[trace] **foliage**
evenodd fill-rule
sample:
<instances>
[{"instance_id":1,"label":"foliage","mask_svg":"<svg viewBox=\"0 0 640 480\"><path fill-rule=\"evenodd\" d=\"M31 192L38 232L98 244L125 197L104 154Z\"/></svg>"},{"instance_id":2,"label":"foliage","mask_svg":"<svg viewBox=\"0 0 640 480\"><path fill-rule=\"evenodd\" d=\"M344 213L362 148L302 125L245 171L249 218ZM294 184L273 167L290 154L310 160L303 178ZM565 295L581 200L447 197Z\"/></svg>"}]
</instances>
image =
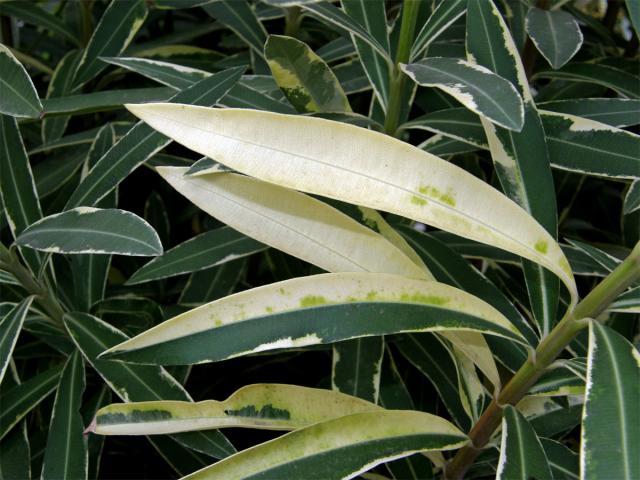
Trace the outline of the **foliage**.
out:
<instances>
[{"instance_id":1,"label":"foliage","mask_svg":"<svg viewBox=\"0 0 640 480\"><path fill-rule=\"evenodd\" d=\"M0 0L0 285L0 478L444 478L640 478L638 406L640 402L638 331L640 260L640 94L637 2L581 0L67 0Z\"/></svg>"}]
</instances>

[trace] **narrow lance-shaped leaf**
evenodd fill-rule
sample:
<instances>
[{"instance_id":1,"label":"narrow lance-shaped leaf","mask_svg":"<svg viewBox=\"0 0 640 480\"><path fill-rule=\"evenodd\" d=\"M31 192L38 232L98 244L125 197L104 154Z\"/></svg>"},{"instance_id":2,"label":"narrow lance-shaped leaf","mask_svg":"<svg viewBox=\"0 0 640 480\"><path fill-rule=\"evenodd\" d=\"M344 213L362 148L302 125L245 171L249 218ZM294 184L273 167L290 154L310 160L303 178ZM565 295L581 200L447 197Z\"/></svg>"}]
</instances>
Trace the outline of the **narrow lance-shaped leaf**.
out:
<instances>
[{"instance_id":1,"label":"narrow lance-shaped leaf","mask_svg":"<svg viewBox=\"0 0 640 480\"><path fill-rule=\"evenodd\" d=\"M109 405L99 410L88 430L99 435L139 435L161 434L229 427L240 427L275 430L293 430L333 418L351 414L382 409L374 404L345 394L319 389L279 384L256 384L241 388L223 401L207 400L199 402L159 401Z\"/></svg>"},{"instance_id":2,"label":"narrow lance-shaped leaf","mask_svg":"<svg viewBox=\"0 0 640 480\"><path fill-rule=\"evenodd\" d=\"M344 272L365 271L400 274L414 278L428 278L428 274L418 267L402 252L383 237L322 202L307 195L249 177L231 173L223 173L192 177L184 175L186 168L174 167L158 168L158 172L178 191L203 210L231 227L252 238L309 262L329 272Z\"/></svg>"},{"instance_id":3,"label":"narrow lance-shaped leaf","mask_svg":"<svg viewBox=\"0 0 640 480\"><path fill-rule=\"evenodd\" d=\"M264 47L264 54L274 78L291 103L301 112L350 112L351 108L345 94L336 77L326 63L319 57L304 43L290 37L270 35Z\"/></svg>"},{"instance_id":4,"label":"narrow lance-shaped leaf","mask_svg":"<svg viewBox=\"0 0 640 480\"><path fill-rule=\"evenodd\" d=\"M27 423L24 419L19 426L13 428L11 432L0 441L0 471L3 479L12 479L31 478L31 454L27 428ZM9 389L20 384L15 365L11 365L9 373L2 384L3 388Z\"/></svg>"},{"instance_id":5,"label":"narrow lance-shaped leaf","mask_svg":"<svg viewBox=\"0 0 640 480\"><path fill-rule=\"evenodd\" d=\"M378 402L380 383L380 375L385 345L384 336L375 336L335 343L333 349L332 373L331 382L334 390L358 397L374 403Z\"/></svg>"},{"instance_id":6,"label":"narrow lance-shaped leaf","mask_svg":"<svg viewBox=\"0 0 640 480\"><path fill-rule=\"evenodd\" d=\"M71 28L63 21L38 5L20 1L4 1L0 6L0 14L18 18L23 21L44 28L49 31L57 34L76 45L80 47L80 42Z\"/></svg>"},{"instance_id":7,"label":"narrow lance-shaped leaf","mask_svg":"<svg viewBox=\"0 0 640 480\"><path fill-rule=\"evenodd\" d=\"M0 114L5 114L17 117L24 117L37 118L42 110L42 105L32 81L24 68L7 47L0 43L0 70L2 74L0 77L0 84L3 92L0 98Z\"/></svg>"},{"instance_id":8,"label":"narrow lance-shaped leaf","mask_svg":"<svg viewBox=\"0 0 640 480\"><path fill-rule=\"evenodd\" d=\"M82 402L82 396L85 386L85 376L83 360L79 352L75 351L69 358L63 369L57 391L52 413L41 476L42 480L67 478L80 479L87 478L88 467L87 446L87 440L83 433L84 429L80 409Z\"/></svg>"},{"instance_id":9,"label":"narrow lance-shaped leaf","mask_svg":"<svg viewBox=\"0 0 640 480\"><path fill-rule=\"evenodd\" d=\"M15 239L31 224L41 219L42 213L29 160L15 119L5 115L0 114L0 169L2 173L0 177L0 194L4 208L4 212L12 234ZM25 249L20 251L33 272L38 272L42 256L36 252Z\"/></svg>"},{"instance_id":10,"label":"narrow lance-shaped leaf","mask_svg":"<svg viewBox=\"0 0 640 480\"><path fill-rule=\"evenodd\" d=\"M96 164L68 200L66 208L71 208L79 206L93 206L111 191L135 169L172 141L144 124L139 122L120 139ZM172 97L172 101L183 102L205 105L214 105L221 99L238 80L245 68L234 68L223 71L204 79Z\"/></svg>"},{"instance_id":11,"label":"narrow lance-shaped leaf","mask_svg":"<svg viewBox=\"0 0 640 480\"><path fill-rule=\"evenodd\" d=\"M82 54L81 50L77 49L69 52L59 61L52 76L48 86L46 99L60 97L67 95L72 91L73 81L77 66ZM61 138L66 128L71 115L62 115L56 118L45 118L42 123L42 138L44 143L55 141Z\"/></svg>"},{"instance_id":12,"label":"narrow lance-shaped leaf","mask_svg":"<svg viewBox=\"0 0 640 480\"><path fill-rule=\"evenodd\" d=\"M417 35L412 46L410 57L412 61L421 56L427 49L430 44L454 22L465 13L467 0L441 0Z\"/></svg>"},{"instance_id":13,"label":"narrow lance-shaped leaf","mask_svg":"<svg viewBox=\"0 0 640 480\"><path fill-rule=\"evenodd\" d=\"M223 264L236 259L262 251L267 248L265 245L228 227L222 227L197 236L169 250L162 255L150 261L132 275L126 283L130 285L197 271Z\"/></svg>"},{"instance_id":14,"label":"narrow lance-shaped leaf","mask_svg":"<svg viewBox=\"0 0 640 480\"><path fill-rule=\"evenodd\" d=\"M161 367L129 365L123 363L106 361L97 358L100 353L112 346L127 339L126 335L110 325L91 315L79 313L66 314L63 319L66 327L72 339L85 358L117 395L125 402L166 400L191 401L191 397L178 382ZM171 436L181 444L217 458L221 458L232 453L234 449L225 437L218 431L181 433Z\"/></svg>"},{"instance_id":15,"label":"narrow lance-shaped leaf","mask_svg":"<svg viewBox=\"0 0 640 480\"><path fill-rule=\"evenodd\" d=\"M582 98L578 99L572 99L551 101L538 103L542 116L547 111L568 114L596 121L614 127L621 128L635 125L640 123L640 100L619 98Z\"/></svg>"},{"instance_id":16,"label":"narrow lance-shaped leaf","mask_svg":"<svg viewBox=\"0 0 640 480\"><path fill-rule=\"evenodd\" d=\"M109 350L103 357L145 363L184 364L208 361L216 361L263 351L328 343L355 338L413 331L446 330L467 330L500 335L518 341L523 341L517 329L492 307L480 300L455 288L434 282L410 279L394 275L365 273L335 273L309 276L272 284L235 294L187 312Z\"/></svg>"},{"instance_id":17,"label":"narrow lance-shaped leaf","mask_svg":"<svg viewBox=\"0 0 640 480\"><path fill-rule=\"evenodd\" d=\"M577 454L560 442L546 438L539 438L544 449L551 471L553 478L562 478L579 480L579 460Z\"/></svg>"},{"instance_id":18,"label":"narrow lance-shaped leaf","mask_svg":"<svg viewBox=\"0 0 640 480\"><path fill-rule=\"evenodd\" d=\"M504 20L492 0L481 1L471 0L468 6L468 16L466 46L468 58L512 82L524 99L524 122L521 132L514 132L500 128L481 118L498 177L505 193L534 217L553 237L557 238L557 217L554 186L544 129L532 98L523 65L514 42ZM541 335L547 335L556 319L559 290L559 283L549 272L541 268L539 264L524 261L523 266L530 303Z\"/></svg>"},{"instance_id":19,"label":"narrow lance-shaped leaf","mask_svg":"<svg viewBox=\"0 0 640 480\"><path fill-rule=\"evenodd\" d=\"M512 406L506 405L504 412L504 417L502 425L502 437L500 449L500 458L496 475L496 480L524 480L553 478L550 469L544 450L535 431L523 415Z\"/></svg>"},{"instance_id":20,"label":"narrow lance-shaped leaf","mask_svg":"<svg viewBox=\"0 0 640 480\"><path fill-rule=\"evenodd\" d=\"M559 69L575 55L582 45L583 36L578 23L571 14L561 10L546 10L533 7L528 12L526 18L526 29L535 46L554 69Z\"/></svg>"},{"instance_id":21,"label":"narrow lance-shaped leaf","mask_svg":"<svg viewBox=\"0 0 640 480\"><path fill-rule=\"evenodd\" d=\"M636 347L617 332L592 320L589 329L589 351L586 393L582 419L580 454L580 478L587 480L606 478L616 478L630 480L640 477L640 458L637 454L637 446L640 442L640 424L637 420L637 407L640 403L640 355Z\"/></svg>"},{"instance_id":22,"label":"narrow lance-shaped leaf","mask_svg":"<svg viewBox=\"0 0 640 480\"><path fill-rule=\"evenodd\" d=\"M342 478L347 479L353 478L381 463L410 455L419 451L455 449L465 444L468 438L450 423L442 418L426 413L411 411L379 411L354 414L323 422L296 431L239 453L186 477L185 480L224 478L231 480L239 479L304 477L310 479Z\"/></svg>"},{"instance_id":23,"label":"narrow lance-shaped leaf","mask_svg":"<svg viewBox=\"0 0 640 480\"><path fill-rule=\"evenodd\" d=\"M389 136L349 125L320 119L245 110L200 108L186 105L148 104L127 107L151 125L186 146L243 173L280 185L402 215L472 239L493 245L520 255L544 266L560 277L575 298L575 285L567 260L552 236L513 202L482 181L456 166ZM406 167L408 161L414 166L408 176ZM299 176L301 170L308 174Z\"/></svg>"},{"instance_id":24,"label":"narrow lance-shaped leaf","mask_svg":"<svg viewBox=\"0 0 640 480\"><path fill-rule=\"evenodd\" d=\"M26 298L14 307L0 319L0 382L2 381L9 365L10 360L25 318L34 297L31 296Z\"/></svg>"},{"instance_id":25,"label":"narrow lance-shaped leaf","mask_svg":"<svg viewBox=\"0 0 640 480\"><path fill-rule=\"evenodd\" d=\"M90 80L100 73L106 66L98 57L105 56L117 56L129 45L146 18L148 11L144 0L137 0L123 1L113 0L106 9L97 25L80 61L75 76L74 83L78 86Z\"/></svg>"},{"instance_id":26,"label":"narrow lance-shaped leaf","mask_svg":"<svg viewBox=\"0 0 640 480\"><path fill-rule=\"evenodd\" d=\"M420 85L438 88L451 95L472 111L507 129L518 131L522 129L524 118L522 100L516 88L507 80L493 73L489 69L458 59L433 57L424 59L418 62L402 66L403 71Z\"/></svg>"},{"instance_id":27,"label":"narrow lance-shaped leaf","mask_svg":"<svg viewBox=\"0 0 640 480\"><path fill-rule=\"evenodd\" d=\"M27 228L17 239L18 244L42 251L57 253L76 254L117 254L135 256L154 256L162 254L162 247L158 235L148 223L133 213L117 209L100 209L89 207L79 207L68 211L46 217Z\"/></svg>"}]
</instances>

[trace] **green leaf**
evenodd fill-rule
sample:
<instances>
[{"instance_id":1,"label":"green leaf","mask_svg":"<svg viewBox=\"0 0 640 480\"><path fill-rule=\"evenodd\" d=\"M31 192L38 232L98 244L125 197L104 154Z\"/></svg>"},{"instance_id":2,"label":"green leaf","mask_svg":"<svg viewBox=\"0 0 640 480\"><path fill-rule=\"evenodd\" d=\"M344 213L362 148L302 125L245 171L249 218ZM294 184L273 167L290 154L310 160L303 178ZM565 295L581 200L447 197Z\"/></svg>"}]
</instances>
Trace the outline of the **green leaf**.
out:
<instances>
[{"instance_id":1,"label":"green leaf","mask_svg":"<svg viewBox=\"0 0 640 480\"><path fill-rule=\"evenodd\" d=\"M276 439L239 453L186 477L185 480L224 478L230 479L285 478L303 477L307 479L354 478L359 474L392 459L401 458L420 451L433 450L448 450L458 448L466 443L467 437L450 423L442 418L426 413L411 411L380 411L354 414L323 422L289 433Z\"/></svg>"},{"instance_id":2,"label":"green leaf","mask_svg":"<svg viewBox=\"0 0 640 480\"><path fill-rule=\"evenodd\" d=\"M640 98L640 84L635 76L622 70L604 64L584 63L572 63L558 70L546 70L536 72L532 78L534 80L541 78L546 79L561 80L573 82L580 82L597 84L613 90L627 98L636 99Z\"/></svg>"},{"instance_id":3,"label":"green leaf","mask_svg":"<svg viewBox=\"0 0 640 480\"><path fill-rule=\"evenodd\" d=\"M178 300L178 304L190 307L198 306L229 295L233 292L236 286L242 279L246 272L246 259L228 262L215 267L205 270L195 272L191 274Z\"/></svg>"},{"instance_id":4,"label":"green leaf","mask_svg":"<svg viewBox=\"0 0 640 480\"><path fill-rule=\"evenodd\" d=\"M72 339L85 358L119 397L126 402L166 400L191 401L189 394L180 384L161 367L131 365L99 359L98 355L110 347L127 339L125 334L90 314L74 313L65 315L63 320ZM196 432L177 434L171 437L183 445L217 458L221 458L233 453L234 448L218 430L209 432Z\"/></svg>"},{"instance_id":5,"label":"green leaf","mask_svg":"<svg viewBox=\"0 0 640 480\"><path fill-rule=\"evenodd\" d=\"M433 41L450 27L450 25L463 15L467 7L467 0L442 0L432 13L415 38L411 51L410 57L412 61L421 56Z\"/></svg>"},{"instance_id":6,"label":"green leaf","mask_svg":"<svg viewBox=\"0 0 640 480\"><path fill-rule=\"evenodd\" d=\"M29 296L16 305L0 319L0 382L2 381L8 366L25 318L31 304L34 298L33 296Z\"/></svg>"},{"instance_id":7,"label":"green leaf","mask_svg":"<svg viewBox=\"0 0 640 480\"><path fill-rule=\"evenodd\" d=\"M527 33L541 54L554 69L559 69L569 61L578 51L582 47L583 36L578 23L572 15L562 10L548 10L532 7L527 14L525 24Z\"/></svg>"},{"instance_id":8,"label":"green leaf","mask_svg":"<svg viewBox=\"0 0 640 480\"><path fill-rule=\"evenodd\" d=\"M203 8L207 13L230 29L244 41L257 55L262 56L265 43L267 39L267 33L251 5L247 0L219 0L203 5Z\"/></svg>"},{"instance_id":9,"label":"green leaf","mask_svg":"<svg viewBox=\"0 0 640 480\"><path fill-rule=\"evenodd\" d=\"M197 236L169 250L162 255L150 261L132 275L126 283L130 285L197 271L212 267L262 251L268 247L228 227L222 227Z\"/></svg>"},{"instance_id":10,"label":"green leaf","mask_svg":"<svg viewBox=\"0 0 640 480\"><path fill-rule=\"evenodd\" d=\"M38 374L26 381L9 389L0 396L0 400L3 406L0 412L0 439L4 438L16 424L44 399L53 392L57 385L61 372L59 365L39 374Z\"/></svg>"},{"instance_id":11,"label":"green leaf","mask_svg":"<svg viewBox=\"0 0 640 480\"><path fill-rule=\"evenodd\" d=\"M500 449L500 458L496 475L496 480L515 480L546 479L552 478L550 467L543 448L535 431L523 415L512 406L508 405L504 408L504 416L502 424L502 437Z\"/></svg>"},{"instance_id":12,"label":"green leaf","mask_svg":"<svg viewBox=\"0 0 640 480\"><path fill-rule=\"evenodd\" d=\"M637 3L632 0L626 0L627 10L629 14L629 18L635 30L636 35L640 35L640 7Z\"/></svg>"},{"instance_id":13,"label":"green leaf","mask_svg":"<svg viewBox=\"0 0 640 480\"><path fill-rule=\"evenodd\" d=\"M522 99L513 84L482 66L472 64L459 59L434 57L424 59L418 62L402 66L403 71L421 86L425 86L438 88L451 95L462 103L465 107L499 125L510 130L520 131L523 127L524 117Z\"/></svg>"},{"instance_id":14,"label":"green leaf","mask_svg":"<svg viewBox=\"0 0 640 480\"><path fill-rule=\"evenodd\" d=\"M69 52L59 61L49 83L46 98L48 99L68 95L72 90L73 84L73 80L82 51L77 49ZM45 118L42 123L42 138L44 143L52 142L61 138L67 126L70 116L64 115L56 118Z\"/></svg>"},{"instance_id":15,"label":"green leaf","mask_svg":"<svg viewBox=\"0 0 640 480\"><path fill-rule=\"evenodd\" d=\"M413 278L429 278L428 273L416 266L410 258L385 238L321 201L302 193L249 177L231 173L224 173L196 176L184 176L186 168L174 167L164 167L157 170L174 188L197 206L217 219L251 238L309 262L329 272L343 272L366 271L403 275Z\"/></svg>"},{"instance_id":16,"label":"green leaf","mask_svg":"<svg viewBox=\"0 0 640 480\"><path fill-rule=\"evenodd\" d=\"M0 13L8 16L17 18L27 23L42 27L46 30L59 35L77 46L80 46L80 42L71 28L66 23L36 4L27 3L23 1L11 0L13 1L5 1L0 4Z\"/></svg>"},{"instance_id":17,"label":"green leaf","mask_svg":"<svg viewBox=\"0 0 640 480\"><path fill-rule=\"evenodd\" d=\"M113 404L99 410L87 431L101 435L143 435L172 433L219 428L238 427L277 430L293 430L341 416L368 411L382 411L380 407L366 401L344 394L327 390L279 384L256 384L243 387L235 392L224 401L207 400L199 402L166 401L143 402L123 404Z\"/></svg>"},{"instance_id":18,"label":"green leaf","mask_svg":"<svg viewBox=\"0 0 640 480\"><path fill-rule=\"evenodd\" d=\"M12 429L0 442L0 477L2 480L23 479L31 478L31 454L27 428L27 421L23 420L20 425ZM5 378L2 384L2 388L10 388L20 384L19 379L14 367L12 366L10 370L10 374Z\"/></svg>"},{"instance_id":19,"label":"green leaf","mask_svg":"<svg viewBox=\"0 0 640 480\"><path fill-rule=\"evenodd\" d=\"M140 121L124 136L99 160L69 199L65 207L69 208L94 205L111 191L135 169L172 141L166 137L156 132ZM239 79L245 68L233 68L221 72L196 83L172 97L171 101L191 103L202 105L215 105Z\"/></svg>"},{"instance_id":20,"label":"green leaf","mask_svg":"<svg viewBox=\"0 0 640 480\"><path fill-rule=\"evenodd\" d=\"M640 313L640 287L635 287L623 293L617 297L613 303L609 306L608 310L613 312L630 313Z\"/></svg>"},{"instance_id":21,"label":"green leaf","mask_svg":"<svg viewBox=\"0 0 640 480\"><path fill-rule=\"evenodd\" d=\"M355 339L344 342L339 342L333 345L333 355L331 383L334 390L367 400L374 403L378 402L381 366L383 357L385 344L384 337L376 336Z\"/></svg>"},{"instance_id":22,"label":"green leaf","mask_svg":"<svg viewBox=\"0 0 640 480\"><path fill-rule=\"evenodd\" d=\"M435 282L410 279L394 275L365 273L337 273L314 275L285 281L234 294L180 315L110 350L106 357L144 363L185 364L206 361L217 361L263 351L330 343L355 338L413 331L447 330L468 330L503 336L522 342L521 335L514 326L492 307L477 298L451 287Z\"/></svg>"},{"instance_id":23,"label":"green leaf","mask_svg":"<svg viewBox=\"0 0 640 480\"><path fill-rule=\"evenodd\" d=\"M582 419L580 454L580 478L587 480L605 478L612 478L632 480L640 477L640 458L637 454L637 447L640 443L640 423L636 422L637 407L640 403L640 355L634 345L615 331L592 320L589 329L589 350L586 395Z\"/></svg>"},{"instance_id":24,"label":"green leaf","mask_svg":"<svg viewBox=\"0 0 640 480\"><path fill-rule=\"evenodd\" d=\"M364 41L384 58L389 66L391 62L388 50L364 28L355 20L342 10L328 2L323 1L312 3L305 3L301 5L304 10L332 25L345 30L352 35Z\"/></svg>"},{"instance_id":25,"label":"green leaf","mask_svg":"<svg viewBox=\"0 0 640 480\"><path fill-rule=\"evenodd\" d=\"M0 71L3 73L0 76L0 86L2 86L3 93L0 99L0 114L5 114L17 117L23 117L38 118L42 110L42 106L36 90L32 81L24 68L7 47L0 43Z\"/></svg>"},{"instance_id":26,"label":"green leaf","mask_svg":"<svg viewBox=\"0 0 640 480\"><path fill-rule=\"evenodd\" d=\"M123 104L133 102L144 102L165 101L171 97L174 93L173 89L161 87L162 88L147 88L116 90L112 90L67 96L48 98L43 101L43 110L42 114L46 117L57 115L82 114L105 111L121 108Z\"/></svg>"},{"instance_id":27,"label":"green leaf","mask_svg":"<svg viewBox=\"0 0 640 480\"><path fill-rule=\"evenodd\" d=\"M154 256L162 254L162 247L158 235L148 223L131 212L117 209L99 209L91 207L79 207L68 211L46 217L27 228L17 239L17 244L47 252L73 254L116 254L134 256Z\"/></svg>"},{"instance_id":28,"label":"green leaf","mask_svg":"<svg viewBox=\"0 0 640 480\"><path fill-rule=\"evenodd\" d=\"M531 96L521 60L505 21L491 0L481 1L473 0L469 3L468 12L466 47L468 57L516 85L524 100L524 123L520 132L514 132L499 128L480 118L487 138L496 172L505 193L537 220L549 233L552 237L557 238L557 211L554 186L545 134L538 112ZM551 274L532 262L522 261L530 303L541 337L546 336L555 323L560 283ZM496 43L496 37L505 41Z\"/></svg>"},{"instance_id":29,"label":"green leaf","mask_svg":"<svg viewBox=\"0 0 640 480\"><path fill-rule=\"evenodd\" d=\"M203 5L212 1L213 0L154 0L154 7L162 10L177 9L185 9L192 8Z\"/></svg>"},{"instance_id":30,"label":"green leaf","mask_svg":"<svg viewBox=\"0 0 640 480\"><path fill-rule=\"evenodd\" d=\"M64 366L58 387L52 413L41 476L42 480L63 478L72 479L80 479L87 478L88 459L87 454L87 441L83 434L84 427L80 411L85 383L85 376L83 360L79 352L75 351L69 358Z\"/></svg>"},{"instance_id":31,"label":"green leaf","mask_svg":"<svg viewBox=\"0 0 640 480\"><path fill-rule=\"evenodd\" d=\"M614 127L621 128L635 125L640 123L640 100L616 98L581 98L577 99L560 100L538 103L539 108L548 111L568 114L596 121Z\"/></svg>"},{"instance_id":32,"label":"green leaf","mask_svg":"<svg viewBox=\"0 0 640 480\"><path fill-rule=\"evenodd\" d=\"M386 13L385 0L342 0L341 4L346 14L355 21L365 27L366 31L382 45L386 50L390 51ZM364 41L354 35L351 35L354 46L361 64L373 88L379 103L385 111L388 101L390 77L387 60L374 49Z\"/></svg>"},{"instance_id":33,"label":"green leaf","mask_svg":"<svg viewBox=\"0 0 640 480\"><path fill-rule=\"evenodd\" d=\"M113 0L103 14L92 35L79 63L74 80L76 86L82 85L96 76L107 66L99 60L101 56L117 56L128 46L147 17L148 11L144 0L131 0L126 2Z\"/></svg>"},{"instance_id":34,"label":"green leaf","mask_svg":"<svg viewBox=\"0 0 640 480\"><path fill-rule=\"evenodd\" d=\"M12 236L16 238L31 224L42 218L42 213L29 160L15 119L5 115L0 114L0 164L0 195L4 209L4 213L8 221ZM25 250L21 252L26 262L33 272L38 272L42 256L36 252Z\"/></svg>"},{"instance_id":35,"label":"green leaf","mask_svg":"<svg viewBox=\"0 0 640 480\"><path fill-rule=\"evenodd\" d=\"M545 438L540 438L546 456L554 479L560 480L563 479L579 479L579 460L578 455L558 441Z\"/></svg>"},{"instance_id":36,"label":"green leaf","mask_svg":"<svg viewBox=\"0 0 640 480\"><path fill-rule=\"evenodd\" d=\"M299 112L350 112L351 108L338 80L325 62L319 57L304 43L290 37L275 35L270 35L264 47L264 54L274 78L291 103Z\"/></svg>"},{"instance_id":37,"label":"green leaf","mask_svg":"<svg viewBox=\"0 0 640 480\"><path fill-rule=\"evenodd\" d=\"M215 159L236 170L279 185L405 216L466 237L494 245L539 263L557 274L575 296L574 281L567 262L558 245L548 233L519 207L484 182L456 166L386 135L345 124L321 119L246 110L210 109L182 105L160 104L127 106L152 126L199 153ZM478 197L491 203L490 210L477 202ZM407 161L413 166L412 175L406 175ZM207 124L206 135L200 130L202 124Z\"/></svg>"}]
</instances>

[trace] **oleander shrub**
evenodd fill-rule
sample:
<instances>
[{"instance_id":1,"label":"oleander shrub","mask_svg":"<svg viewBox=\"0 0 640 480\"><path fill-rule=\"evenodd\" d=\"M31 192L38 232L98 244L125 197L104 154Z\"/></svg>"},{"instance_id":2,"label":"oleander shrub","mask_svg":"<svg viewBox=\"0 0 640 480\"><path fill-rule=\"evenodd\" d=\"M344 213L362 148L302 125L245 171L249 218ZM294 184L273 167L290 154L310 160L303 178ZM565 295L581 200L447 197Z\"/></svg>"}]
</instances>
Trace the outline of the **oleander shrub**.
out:
<instances>
[{"instance_id":1,"label":"oleander shrub","mask_svg":"<svg viewBox=\"0 0 640 480\"><path fill-rule=\"evenodd\" d=\"M633 0L1 0L0 5L0 479L175 478L250 479L629 479L640 479L640 363L638 325L640 306L640 83L638 59L639 1Z\"/></svg>"}]
</instances>

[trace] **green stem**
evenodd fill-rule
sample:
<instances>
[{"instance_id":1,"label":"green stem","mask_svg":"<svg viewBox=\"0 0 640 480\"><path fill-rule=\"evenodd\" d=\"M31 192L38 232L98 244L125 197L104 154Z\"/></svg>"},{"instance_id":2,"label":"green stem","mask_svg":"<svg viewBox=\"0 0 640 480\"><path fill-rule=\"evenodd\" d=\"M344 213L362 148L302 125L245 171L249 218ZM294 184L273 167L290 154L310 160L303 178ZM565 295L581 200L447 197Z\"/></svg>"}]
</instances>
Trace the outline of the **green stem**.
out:
<instances>
[{"instance_id":1,"label":"green stem","mask_svg":"<svg viewBox=\"0 0 640 480\"><path fill-rule=\"evenodd\" d=\"M395 136L397 132L402 108L402 98L406 76L400 69L399 65L409 61L411 48L413 42L419 5L419 0L405 0L403 7L399 39L395 62L390 77L389 102L387 106L387 113L385 119L384 130L388 135Z\"/></svg>"},{"instance_id":2,"label":"green stem","mask_svg":"<svg viewBox=\"0 0 640 480\"><path fill-rule=\"evenodd\" d=\"M640 278L640 241L629 256L582 300L572 311L567 313L551 332L539 344L534 353L516 373L492 402L469 433L470 445L459 450L446 468L445 475L447 479L462 479L466 472L501 422L503 405L514 405L522 399L546 369L573 339L579 331L589 324L584 319L598 317L617 296Z\"/></svg>"},{"instance_id":3,"label":"green stem","mask_svg":"<svg viewBox=\"0 0 640 480\"><path fill-rule=\"evenodd\" d=\"M0 268L12 274L14 277L29 294L36 296L35 300L43 309L52 320L60 325L63 325L62 318L64 314L64 310L54 297L50 294L49 290L36 280L32 273L20 263L20 262L5 246L0 244Z\"/></svg>"},{"instance_id":4,"label":"green stem","mask_svg":"<svg viewBox=\"0 0 640 480\"><path fill-rule=\"evenodd\" d=\"M295 37L297 36L302 19L301 8L297 6L293 6L285 9L285 36Z\"/></svg>"},{"instance_id":5,"label":"green stem","mask_svg":"<svg viewBox=\"0 0 640 480\"><path fill-rule=\"evenodd\" d=\"M92 16L93 0L87 0L80 2L81 9L82 25L82 42L85 47L87 46L92 35L93 31L93 18Z\"/></svg>"}]
</instances>

